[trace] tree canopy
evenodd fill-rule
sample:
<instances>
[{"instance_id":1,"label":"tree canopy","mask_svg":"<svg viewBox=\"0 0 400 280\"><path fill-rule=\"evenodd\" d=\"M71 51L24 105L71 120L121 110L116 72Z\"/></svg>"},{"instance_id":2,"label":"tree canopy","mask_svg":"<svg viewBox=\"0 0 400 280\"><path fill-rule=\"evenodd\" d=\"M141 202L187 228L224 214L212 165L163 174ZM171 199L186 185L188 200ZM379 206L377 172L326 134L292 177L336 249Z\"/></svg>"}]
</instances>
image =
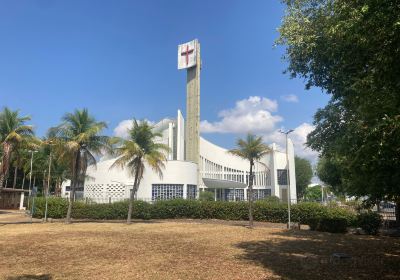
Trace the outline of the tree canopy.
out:
<instances>
[{"instance_id":1,"label":"tree canopy","mask_svg":"<svg viewBox=\"0 0 400 280\"><path fill-rule=\"evenodd\" d=\"M314 118L315 130L308 135L308 145L313 149L319 151L328 162L340 167L340 184L348 194L359 196L367 195L372 199L380 198L400 200L400 39L400 4L398 0L357 0L353 1L343 0L286 0L287 10L280 31L279 44L287 45L285 57L289 64L287 71L293 77L299 77L305 80L307 88L318 87L331 96L331 100L326 107L317 111Z\"/></svg>"},{"instance_id":2,"label":"tree canopy","mask_svg":"<svg viewBox=\"0 0 400 280\"><path fill-rule=\"evenodd\" d=\"M313 174L312 168L311 164L307 159L296 156L295 159L295 169L296 181L297 197L299 198L303 197L305 191L308 186L311 182L311 181Z\"/></svg>"}]
</instances>

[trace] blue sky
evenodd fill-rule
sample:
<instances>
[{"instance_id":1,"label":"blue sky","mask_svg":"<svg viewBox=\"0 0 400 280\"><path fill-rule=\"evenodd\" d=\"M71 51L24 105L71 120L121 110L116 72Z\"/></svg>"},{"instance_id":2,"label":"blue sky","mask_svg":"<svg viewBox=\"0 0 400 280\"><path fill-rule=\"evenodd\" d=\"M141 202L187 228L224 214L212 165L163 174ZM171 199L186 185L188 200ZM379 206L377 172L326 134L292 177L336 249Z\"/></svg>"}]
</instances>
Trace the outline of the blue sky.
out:
<instances>
[{"instance_id":1,"label":"blue sky","mask_svg":"<svg viewBox=\"0 0 400 280\"><path fill-rule=\"evenodd\" d=\"M292 80L284 74L285 64L281 58L284 48L272 46L278 35L277 29L284 13L284 6L278 1L99 1L2 0L0 4L0 107L8 106L31 116L38 135L43 135L49 127L58 124L62 115L77 108L87 107L98 120L107 121L109 128L107 133L111 135L120 122L134 117L140 119L144 118L155 121L167 116L175 117L177 108L185 111L185 90L186 72L177 70L177 45L195 38L201 42L203 67L201 75L201 116L204 137L222 146L229 148L233 146L235 139L247 131L252 130L265 136L265 141L281 143L280 135L276 131L281 127L296 129L293 139L298 154L313 159L316 154L303 149L304 135L311 130L312 117L316 110L327 103L328 97L318 89L305 90L303 81L298 79ZM248 126L240 125L243 121L248 121ZM231 126L232 121L237 124L235 128Z\"/></svg>"}]
</instances>

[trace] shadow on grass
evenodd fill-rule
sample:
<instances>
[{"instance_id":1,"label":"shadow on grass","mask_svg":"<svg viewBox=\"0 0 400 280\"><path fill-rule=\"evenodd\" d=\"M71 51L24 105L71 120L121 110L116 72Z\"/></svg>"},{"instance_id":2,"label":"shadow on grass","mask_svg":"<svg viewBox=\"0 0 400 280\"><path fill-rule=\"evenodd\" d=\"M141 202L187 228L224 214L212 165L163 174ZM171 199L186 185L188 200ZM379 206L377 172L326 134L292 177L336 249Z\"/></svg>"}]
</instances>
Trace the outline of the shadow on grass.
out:
<instances>
[{"instance_id":1,"label":"shadow on grass","mask_svg":"<svg viewBox=\"0 0 400 280\"><path fill-rule=\"evenodd\" d=\"M244 251L238 258L263 266L267 269L272 271L284 279L359 279L399 279L400 271L400 239L383 237L358 236L338 234L321 233L301 230L303 231L286 231L271 234L266 241L256 241L242 242L235 245ZM333 256L334 253L343 253L351 257L349 258L339 259Z\"/></svg>"},{"instance_id":2,"label":"shadow on grass","mask_svg":"<svg viewBox=\"0 0 400 280\"><path fill-rule=\"evenodd\" d=\"M30 275L26 274L27 275L14 276L6 278L6 280L50 280L54 278L49 274L34 275Z\"/></svg>"}]
</instances>

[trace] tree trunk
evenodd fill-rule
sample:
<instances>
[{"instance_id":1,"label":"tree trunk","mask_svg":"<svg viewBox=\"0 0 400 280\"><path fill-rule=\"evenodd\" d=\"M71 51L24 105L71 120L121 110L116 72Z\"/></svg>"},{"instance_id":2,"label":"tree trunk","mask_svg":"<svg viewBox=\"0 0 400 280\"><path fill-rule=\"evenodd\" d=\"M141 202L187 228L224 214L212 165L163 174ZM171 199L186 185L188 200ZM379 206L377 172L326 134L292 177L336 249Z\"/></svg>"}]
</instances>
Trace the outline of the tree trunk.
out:
<instances>
[{"instance_id":1,"label":"tree trunk","mask_svg":"<svg viewBox=\"0 0 400 280\"><path fill-rule=\"evenodd\" d=\"M7 143L3 143L2 146L3 154L1 163L0 174L0 188L2 188L6 179L8 172L9 166L9 162L11 151L11 145Z\"/></svg>"},{"instance_id":2,"label":"tree trunk","mask_svg":"<svg viewBox=\"0 0 400 280\"><path fill-rule=\"evenodd\" d=\"M139 171L138 168L135 172L135 176L134 185L132 190L130 194L129 205L128 211L127 224L131 224L131 220L133 209L133 202L136 192L138 188L138 184L139 180L138 177Z\"/></svg>"},{"instance_id":3,"label":"tree trunk","mask_svg":"<svg viewBox=\"0 0 400 280\"><path fill-rule=\"evenodd\" d=\"M14 171L13 185L13 189L15 189L16 185L17 177L18 170L17 166L15 166Z\"/></svg>"},{"instance_id":4,"label":"tree trunk","mask_svg":"<svg viewBox=\"0 0 400 280\"><path fill-rule=\"evenodd\" d=\"M43 178L42 182L43 186L42 184L43 187L42 190L42 194L45 195L46 193L46 188L47 190L45 178L46 178L46 169L43 173Z\"/></svg>"},{"instance_id":5,"label":"tree trunk","mask_svg":"<svg viewBox=\"0 0 400 280\"><path fill-rule=\"evenodd\" d=\"M253 228L253 163L254 165L253 161L250 161L250 166L249 183L249 199L248 197L249 203L249 228Z\"/></svg>"},{"instance_id":6,"label":"tree trunk","mask_svg":"<svg viewBox=\"0 0 400 280\"><path fill-rule=\"evenodd\" d=\"M400 227L400 199L396 201L395 211L396 221L396 226L399 227Z\"/></svg>"},{"instance_id":7,"label":"tree trunk","mask_svg":"<svg viewBox=\"0 0 400 280\"><path fill-rule=\"evenodd\" d=\"M72 205L75 197L75 193L76 185L78 182L78 174L77 174L79 170L80 152L80 149L78 149L75 159L75 162L73 166L73 174L71 182L71 186L70 197L69 201L67 214L66 219L66 223L70 225L71 221Z\"/></svg>"},{"instance_id":8,"label":"tree trunk","mask_svg":"<svg viewBox=\"0 0 400 280\"><path fill-rule=\"evenodd\" d=\"M22 186L21 189L24 189L25 182L25 178L26 174L24 173L22 182Z\"/></svg>"}]
</instances>

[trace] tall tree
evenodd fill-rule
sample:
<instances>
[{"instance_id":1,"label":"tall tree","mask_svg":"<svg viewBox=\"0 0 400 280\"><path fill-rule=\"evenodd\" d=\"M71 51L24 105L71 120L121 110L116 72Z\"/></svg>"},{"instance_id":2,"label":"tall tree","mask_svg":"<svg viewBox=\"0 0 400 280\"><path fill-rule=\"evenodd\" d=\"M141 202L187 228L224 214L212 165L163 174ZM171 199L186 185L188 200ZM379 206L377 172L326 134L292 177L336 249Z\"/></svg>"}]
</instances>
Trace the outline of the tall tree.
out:
<instances>
[{"instance_id":1,"label":"tall tree","mask_svg":"<svg viewBox=\"0 0 400 280\"><path fill-rule=\"evenodd\" d=\"M302 198L306 189L311 182L311 181L313 174L312 168L311 164L307 159L296 156L295 159L295 165L296 183L297 195L298 199Z\"/></svg>"},{"instance_id":2,"label":"tall tree","mask_svg":"<svg viewBox=\"0 0 400 280\"><path fill-rule=\"evenodd\" d=\"M145 164L151 167L159 176L161 178L163 174L161 170L165 167L165 163L167 160L167 154L169 151L169 147L164 144L155 142L157 138L162 136L160 132L155 132L153 127L146 121L141 121L133 120L133 126L128 132L128 139L117 139L117 147L114 152L118 157L110 168L120 167L121 169L128 168L130 174L134 179L134 185L130 194L129 205L127 220L127 224L131 224L131 220L133 208L133 202L139 187L145 168Z\"/></svg>"},{"instance_id":3,"label":"tall tree","mask_svg":"<svg viewBox=\"0 0 400 280\"><path fill-rule=\"evenodd\" d=\"M64 158L69 162L71 173L71 189L68 210L66 219L66 223L71 223L71 218L72 204L75 198L75 191L78 186L84 184L87 168L90 165L96 165L95 155L101 154L103 150L109 148L109 137L101 135L100 134L107 126L105 122L99 122L93 117L89 113L87 109L75 110L74 113L68 113L63 116L62 123L58 126L50 129L49 134L49 139L53 142L54 148L60 156L60 158Z\"/></svg>"},{"instance_id":4,"label":"tall tree","mask_svg":"<svg viewBox=\"0 0 400 280\"><path fill-rule=\"evenodd\" d=\"M339 163L343 185L348 195L367 196L372 200L389 199L397 202L397 220L400 224L400 84L399 80L400 74L400 6L398 0L381 1L377 0L350 1L344 0L286 0L287 7L286 14L281 27L279 43L287 46L285 58L289 61L288 72L294 77L305 78L307 88L314 86L321 88L332 97L329 104L317 112L314 118L315 129L308 137L308 144L311 148L320 152L322 156L331 162Z\"/></svg>"},{"instance_id":5,"label":"tall tree","mask_svg":"<svg viewBox=\"0 0 400 280\"><path fill-rule=\"evenodd\" d=\"M328 157L323 157L318 160L316 171L318 178L323 182L329 186L330 186L331 191L337 195L342 195L346 194L343 179L341 172L341 164L335 160L336 159L332 157L326 158Z\"/></svg>"},{"instance_id":6,"label":"tall tree","mask_svg":"<svg viewBox=\"0 0 400 280\"><path fill-rule=\"evenodd\" d=\"M19 111L13 111L6 107L0 113L0 141L2 153L0 173L0 189L3 187L4 181L8 174L10 163L11 155L16 146L29 138L32 138L34 134L32 125L26 125L26 122L32 119L28 116L20 116Z\"/></svg>"},{"instance_id":7,"label":"tall tree","mask_svg":"<svg viewBox=\"0 0 400 280\"><path fill-rule=\"evenodd\" d=\"M254 135L249 133L245 139L238 139L236 144L237 148L228 151L231 154L237 156L249 161L249 181L248 185L249 195L248 199L249 203L249 227L252 228L253 226L253 187L254 171L253 169L256 162L260 163L260 159L267 154L271 152L271 149L266 145L262 142L262 137Z\"/></svg>"}]
</instances>

